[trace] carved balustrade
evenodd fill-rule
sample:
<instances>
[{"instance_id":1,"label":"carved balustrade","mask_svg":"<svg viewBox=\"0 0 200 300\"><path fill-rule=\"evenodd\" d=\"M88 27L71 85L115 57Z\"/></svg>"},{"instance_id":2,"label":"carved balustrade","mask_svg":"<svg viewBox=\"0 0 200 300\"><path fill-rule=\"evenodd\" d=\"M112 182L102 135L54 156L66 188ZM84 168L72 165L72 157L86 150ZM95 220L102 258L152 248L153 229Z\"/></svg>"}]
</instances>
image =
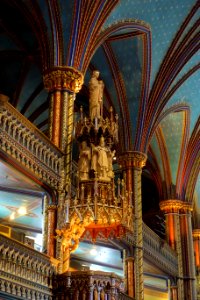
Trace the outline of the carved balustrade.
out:
<instances>
[{"instance_id":1,"label":"carved balustrade","mask_svg":"<svg viewBox=\"0 0 200 300\"><path fill-rule=\"evenodd\" d=\"M161 270L173 277L179 276L178 275L178 260L177 253L162 239L152 230L144 223L143 224L143 241L144 259L149 262L156 266ZM127 232L123 239L125 243L135 246L135 244L134 237L128 233Z\"/></svg>"},{"instance_id":2,"label":"carved balustrade","mask_svg":"<svg viewBox=\"0 0 200 300\"><path fill-rule=\"evenodd\" d=\"M143 232L144 254L144 258L156 265L161 269L166 272L172 276L177 276L178 272L178 260L176 252L168 245L168 243L163 240L153 231L144 223L143 224Z\"/></svg>"},{"instance_id":3,"label":"carved balustrade","mask_svg":"<svg viewBox=\"0 0 200 300\"><path fill-rule=\"evenodd\" d=\"M21 243L14 240L8 238L0 234L0 295L5 294L15 295L16 297L28 299L39 299L37 300L46 299L52 299L52 278L55 272L56 272L56 268L52 264L49 257L26 246Z\"/></svg>"},{"instance_id":4,"label":"carved balustrade","mask_svg":"<svg viewBox=\"0 0 200 300\"><path fill-rule=\"evenodd\" d=\"M51 143L49 139L39 130L13 107L6 101L5 96L0 95L0 150L1 150L16 160L26 168L33 173L42 180L54 188L58 187L58 183L60 179L59 175L61 171L62 167L62 159L63 155L61 151Z\"/></svg>"},{"instance_id":5,"label":"carved balustrade","mask_svg":"<svg viewBox=\"0 0 200 300\"><path fill-rule=\"evenodd\" d=\"M133 299L122 293L123 287L123 282L120 277L113 273L108 273L97 271L77 271L75 272L67 272L62 275L60 275L56 278L54 288L54 294L57 300L62 299L62 296L65 295L66 299L74 300L75 299L95 300L98 299L111 299L115 300L119 299L123 300Z\"/></svg>"}]
</instances>

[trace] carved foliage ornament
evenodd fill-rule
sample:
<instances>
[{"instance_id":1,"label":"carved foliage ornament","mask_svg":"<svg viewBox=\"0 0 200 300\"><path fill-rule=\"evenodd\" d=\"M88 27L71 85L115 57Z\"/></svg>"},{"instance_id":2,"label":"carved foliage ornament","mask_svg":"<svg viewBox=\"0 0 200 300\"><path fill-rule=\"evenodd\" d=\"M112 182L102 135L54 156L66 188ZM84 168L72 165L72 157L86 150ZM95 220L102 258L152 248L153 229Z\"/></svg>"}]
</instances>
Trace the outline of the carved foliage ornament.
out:
<instances>
[{"instance_id":1,"label":"carved foliage ornament","mask_svg":"<svg viewBox=\"0 0 200 300\"><path fill-rule=\"evenodd\" d=\"M145 153L143 153L136 151L129 151L131 152L127 152L119 158L119 161L123 168L124 167L131 167L142 168L144 167L146 163L147 157Z\"/></svg>"},{"instance_id":2,"label":"carved foliage ornament","mask_svg":"<svg viewBox=\"0 0 200 300\"><path fill-rule=\"evenodd\" d=\"M160 205L160 209L166 213L177 212L179 212L181 210L185 212L189 212L192 211L192 207L190 203L184 202L180 200L177 200L173 199L171 200L167 200L161 201L159 205Z\"/></svg>"},{"instance_id":3,"label":"carved foliage ornament","mask_svg":"<svg viewBox=\"0 0 200 300\"><path fill-rule=\"evenodd\" d=\"M56 67L52 69L44 72L44 76L43 77L45 88L49 91L51 91L55 89L59 89L63 88L75 93L78 93L82 87L84 79L83 74L79 71L77 70L72 67Z\"/></svg>"}]
</instances>

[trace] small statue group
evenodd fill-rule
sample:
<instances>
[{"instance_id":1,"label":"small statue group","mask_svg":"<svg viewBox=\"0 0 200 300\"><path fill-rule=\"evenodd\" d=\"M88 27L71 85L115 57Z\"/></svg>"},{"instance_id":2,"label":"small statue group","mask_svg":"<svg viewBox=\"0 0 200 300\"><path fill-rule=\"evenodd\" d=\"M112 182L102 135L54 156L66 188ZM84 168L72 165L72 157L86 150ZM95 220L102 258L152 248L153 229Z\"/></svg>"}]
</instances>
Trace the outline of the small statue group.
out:
<instances>
[{"instance_id":1,"label":"small statue group","mask_svg":"<svg viewBox=\"0 0 200 300\"><path fill-rule=\"evenodd\" d=\"M110 181L113 177L113 171L112 164L113 158L115 154L115 150L111 151L109 147L106 147L104 139L103 135L100 139L99 145L97 146L91 144L91 147L88 147L86 140L82 142L80 152L78 164L79 176L80 181L84 180L88 180L90 177L90 171L93 170L95 175L98 179L106 181Z\"/></svg>"},{"instance_id":2,"label":"small statue group","mask_svg":"<svg viewBox=\"0 0 200 300\"><path fill-rule=\"evenodd\" d=\"M112 165L113 158L115 154L115 151L111 151L111 149L105 145L105 141L103 136L101 136L99 143L96 147L94 144L87 144L86 140L82 141L80 149L79 162L78 160L79 181L85 180L89 180L92 174L98 179L106 181L110 181L114 177ZM101 73L96 70L92 72L92 76L89 82L89 115L92 122L98 123L98 120L103 120L103 95L104 85L103 81L98 79L100 74ZM114 133L114 126L117 125L113 122L112 124L113 128Z\"/></svg>"}]
</instances>

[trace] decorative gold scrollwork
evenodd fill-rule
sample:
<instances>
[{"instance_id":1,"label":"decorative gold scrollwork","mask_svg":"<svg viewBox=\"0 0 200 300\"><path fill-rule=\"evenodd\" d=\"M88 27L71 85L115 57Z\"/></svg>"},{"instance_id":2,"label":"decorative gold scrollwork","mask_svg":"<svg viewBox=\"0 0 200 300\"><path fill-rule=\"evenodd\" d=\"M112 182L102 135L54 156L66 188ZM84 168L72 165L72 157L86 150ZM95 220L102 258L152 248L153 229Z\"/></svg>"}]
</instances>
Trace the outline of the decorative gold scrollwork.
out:
<instances>
[{"instance_id":1,"label":"decorative gold scrollwork","mask_svg":"<svg viewBox=\"0 0 200 300\"><path fill-rule=\"evenodd\" d=\"M72 67L59 66L45 72L43 77L45 88L50 91L63 88L75 93L78 93L82 87L84 79L83 74L79 71L75 69Z\"/></svg>"}]
</instances>

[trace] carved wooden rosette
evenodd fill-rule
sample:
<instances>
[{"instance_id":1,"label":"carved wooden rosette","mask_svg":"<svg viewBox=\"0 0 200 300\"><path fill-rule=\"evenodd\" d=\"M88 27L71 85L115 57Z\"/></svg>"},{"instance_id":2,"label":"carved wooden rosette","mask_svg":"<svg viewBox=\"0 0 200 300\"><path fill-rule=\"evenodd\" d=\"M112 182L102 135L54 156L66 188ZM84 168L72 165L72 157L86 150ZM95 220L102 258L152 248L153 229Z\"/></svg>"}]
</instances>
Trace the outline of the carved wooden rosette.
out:
<instances>
[{"instance_id":1,"label":"carved wooden rosette","mask_svg":"<svg viewBox=\"0 0 200 300\"><path fill-rule=\"evenodd\" d=\"M145 166L147 158L146 154L136 151L130 151L121 156L119 161L126 176L126 183L127 181L126 187L129 194L132 195L133 200L134 212L134 232L135 252L134 273L135 283L131 283L135 288L134 295L136 299L140 300L144 299L144 290L143 267L143 232L142 209L141 184L141 180L142 168Z\"/></svg>"}]
</instances>

